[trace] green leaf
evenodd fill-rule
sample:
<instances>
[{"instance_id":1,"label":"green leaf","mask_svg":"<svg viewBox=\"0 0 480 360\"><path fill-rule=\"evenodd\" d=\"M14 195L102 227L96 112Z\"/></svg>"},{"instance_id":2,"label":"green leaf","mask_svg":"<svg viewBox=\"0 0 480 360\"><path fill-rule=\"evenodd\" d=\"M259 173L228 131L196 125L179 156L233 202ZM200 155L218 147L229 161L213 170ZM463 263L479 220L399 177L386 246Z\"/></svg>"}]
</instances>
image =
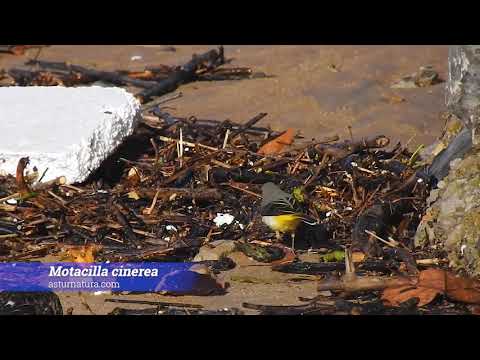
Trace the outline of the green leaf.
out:
<instances>
[{"instance_id":1,"label":"green leaf","mask_svg":"<svg viewBox=\"0 0 480 360\"><path fill-rule=\"evenodd\" d=\"M342 250L335 250L331 252L321 256L321 259L325 262L340 262L345 260L345 252Z\"/></svg>"},{"instance_id":2,"label":"green leaf","mask_svg":"<svg viewBox=\"0 0 480 360\"><path fill-rule=\"evenodd\" d=\"M293 195L295 199L298 203L304 203L305 201L305 195L304 197L303 189L300 187L295 187L293 190Z\"/></svg>"}]
</instances>

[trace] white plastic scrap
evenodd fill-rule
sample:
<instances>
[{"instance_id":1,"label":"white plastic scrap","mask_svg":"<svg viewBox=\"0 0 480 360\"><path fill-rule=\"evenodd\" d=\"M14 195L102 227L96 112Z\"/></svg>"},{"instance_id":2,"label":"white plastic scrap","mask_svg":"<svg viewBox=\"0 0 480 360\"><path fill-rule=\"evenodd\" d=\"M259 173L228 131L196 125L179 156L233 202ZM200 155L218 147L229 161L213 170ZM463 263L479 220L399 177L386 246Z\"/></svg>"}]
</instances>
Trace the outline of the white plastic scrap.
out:
<instances>
[{"instance_id":1,"label":"white plastic scrap","mask_svg":"<svg viewBox=\"0 0 480 360\"><path fill-rule=\"evenodd\" d=\"M68 183L83 182L123 141L126 137L132 134L140 118L141 104L135 97L124 89L117 87L84 86L76 87L50 86L37 86L25 87L5 86L0 88L0 123L3 136L0 151L0 170L10 174L15 174L19 158L29 156L31 165L38 167L40 174L44 169L49 168L43 180L48 181L60 176L65 176Z\"/></svg>"},{"instance_id":2,"label":"white plastic scrap","mask_svg":"<svg viewBox=\"0 0 480 360\"><path fill-rule=\"evenodd\" d=\"M130 60L133 61L142 60L143 58L143 57L139 55L136 55L132 56Z\"/></svg>"},{"instance_id":3,"label":"white plastic scrap","mask_svg":"<svg viewBox=\"0 0 480 360\"><path fill-rule=\"evenodd\" d=\"M235 221L236 225L237 223L238 225L239 226L241 230L244 230L245 227L246 226L238 221Z\"/></svg>"},{"instance_id":4,"label":"white plastic scrap","mask_svg":"<svg viewBox=\"0 0 480 360\"><path fill-rule=\"evenodd\" d=\"M173 231L177 232L177 230L175 226L171 225L167 225L166 228L167 231Z\"/></svg>"},{"instance_id":5,"label":"white plastic scrap","mask_svg":"<svg viewBox=\"0 0 480 360\"><path fill-rule=\"evenodd\" d=\"M229 225L233 222L235 218L233 215L229 214L217 213L217 215L215 219L213 220L215 224L219 227L220 227L225 224L228 225Z\"/></svg>"}]
</instances>

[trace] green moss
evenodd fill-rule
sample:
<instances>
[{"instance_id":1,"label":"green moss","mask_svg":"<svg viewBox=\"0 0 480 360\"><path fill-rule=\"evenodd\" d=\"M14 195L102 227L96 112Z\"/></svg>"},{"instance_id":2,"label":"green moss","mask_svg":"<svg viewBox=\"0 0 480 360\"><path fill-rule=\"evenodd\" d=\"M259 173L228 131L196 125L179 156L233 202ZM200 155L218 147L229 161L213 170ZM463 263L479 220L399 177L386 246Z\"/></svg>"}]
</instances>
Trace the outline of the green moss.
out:
<instances>
[{"instance_id":1,"label":"green moss","mask_svg":"<svg viewBox=\"0 0 480 360\"><path fill-rule=\"evenodd\" d=\"M431 195L428 201L433 201L426 212L425 220L418 227L415 239L415 244L420 246L435 243L442 244L448 254L449 264L455 271L464 271L471 276L480 276L480 252L478 248L478 243L480 239L480 154L473 154L461 161L456 161L453 165L453 171L443 180L438 192ZM433 233L434 239L430 239Z\"/></svg>"}]
</instances>

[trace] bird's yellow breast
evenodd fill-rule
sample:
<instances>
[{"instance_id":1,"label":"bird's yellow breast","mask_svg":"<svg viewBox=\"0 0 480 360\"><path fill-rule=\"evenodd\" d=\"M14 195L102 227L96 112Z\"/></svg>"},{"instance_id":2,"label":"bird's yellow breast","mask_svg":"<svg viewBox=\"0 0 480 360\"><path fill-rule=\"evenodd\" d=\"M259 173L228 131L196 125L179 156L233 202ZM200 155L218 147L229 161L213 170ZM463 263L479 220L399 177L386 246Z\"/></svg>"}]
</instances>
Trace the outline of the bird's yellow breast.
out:
<instances>
[{"instance_id":1,"label":"bird's yellow breast","mask_svg":"<svg viewBox=\"0 0 480 360\"><path fill-rule=\"evenodd\" d=\"M295 214L284 214L286 215L268 216L262 216L262 221L274 231L278 231L284 233L291 233L295 231L301 220L299 216Z\"/></svg>"}]
</instances>

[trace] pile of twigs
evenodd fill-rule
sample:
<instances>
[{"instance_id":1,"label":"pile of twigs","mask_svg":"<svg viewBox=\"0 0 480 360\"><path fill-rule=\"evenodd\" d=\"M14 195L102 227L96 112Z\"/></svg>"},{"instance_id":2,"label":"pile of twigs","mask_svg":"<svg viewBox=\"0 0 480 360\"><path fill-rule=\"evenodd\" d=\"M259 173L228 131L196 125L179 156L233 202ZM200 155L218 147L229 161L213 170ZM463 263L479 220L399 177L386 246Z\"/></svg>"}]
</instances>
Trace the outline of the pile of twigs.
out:
<instances>
[{"instance_id":1,"label":"pile of twigs","mask_svg":"<svg viewBox=\"0 0 480 360\"><path fill-rule=\"evenodd\" d=\"M258 212L261 184L274 182L297 197L305 212L321 224L321 237L318 230L300 229L300 246L316 248L352 244L368 252L371 238L375 235L376 249L393 244L409 248L411 238L422 211L427 187L424 183L415 182L409 187L407 180L415 172L408 163L412 158L400 145L389 151L382 149L390 141L382 136L355 141L335 142L336 138L300 143L288 149L266 154L261 149L286 135L255 124L267 115L259 114L243 125L230 122L191 118L178 118L154 108L137 130L136 135L123 146L132 150L131 141L141 150L135 159L122 157L118 153L105 163L102 168L111 170L115 161L118 173L109 177L101 171L85 184L67 185L58 180L47 184L31 183L31 175L24 176L25 158L20 161L16 178L9 176L0 178L1 260L10 260L41 256L57 249L58 244L84 245L95 244L102 248L102 256L111 260L165 260L177 255L189 260L204 243L218 239L252 241L273 239L271 231L262 225ZM234 215L235 221L218 227L213 221L219 212ZM355 235L360 223L367 232ZM376 207L385 212L375 212Z\"/></svg>"},{"instance_id":2,"label":"pile of twigs","mask_svg":"<svg viewBox=\"0 0 480 360\"><path fill-rule=\"evenodd\" d=\"M298 229L296 244L300 249L321 248L358 250L370 258L360 264L358 270L389 274L399 270L400 262L416 271L416 261L412 257L414 233L423 213L430 184L416 172L417 157L400 144L389 148L390 140L384 136L339 141L338 137L306 141L292 129L280 132L257 124L268 115L262 112L244 123L189 117L178 117L166 112L160 105L181 95L156 99L188 81L254 78L250 68L221 68L226 62L222 47L196 57L182 67L156 66L141 72L105 72L68 64L32 61L43 70L10 70L9 74L17 85L76 85L100 80L119 85L140 87L137 97L143 102L143 119L133 135L83 184L67 185L62 178L46 183L37 180L39 175L27 173L28 158L20 159L16 176L0 176L0 261L30 260L50 255L63 256L65 251L72 261L191 261L203 245L218 239L235 240L239 250L258 260L272 262L274 251L266 252L275 238L271 230L262 224L259 211L262 184L273 182L294 196L302 211L317 222L316 226L304 225ZM381 313L375 302L368 308L332 301L320 302L316 300L295 308L275 308L244 304L266 313L329 313L342 306L346 312ZM290 260L275 262L274 270L315 275L348 270L343 261L331 263L304 263ZM214 220L223 214L229 214L234 220L219 226ZM332 286L336 288L347 285L336 282Z\"/></svg>"},{"instance_id":3,"label":"pile of twigs","mask_svg":"<svg viewBox=\"0 0 480 360\"><path fill-rule=\"evenodd\" d=\"M179 86L188 82L199 81L239 80L252 78L267 77L262 73L254 73L250 68L240 67L223 67L231 61L225 58L223 46L199 55L194 55L190 61L181 66L172 66L160 65L147 68L143 71L132 72L123 70L113 71L104 71L77 65L61 62L56 62L33 59L26 62L25 67L9 69L8 74L13 85L22 86L74 86L91 84L99 81L116 86L127 86L138 89L136 96L142 103L146 103L157 97L173 91Z\"/></svg>"}]
</instances>

